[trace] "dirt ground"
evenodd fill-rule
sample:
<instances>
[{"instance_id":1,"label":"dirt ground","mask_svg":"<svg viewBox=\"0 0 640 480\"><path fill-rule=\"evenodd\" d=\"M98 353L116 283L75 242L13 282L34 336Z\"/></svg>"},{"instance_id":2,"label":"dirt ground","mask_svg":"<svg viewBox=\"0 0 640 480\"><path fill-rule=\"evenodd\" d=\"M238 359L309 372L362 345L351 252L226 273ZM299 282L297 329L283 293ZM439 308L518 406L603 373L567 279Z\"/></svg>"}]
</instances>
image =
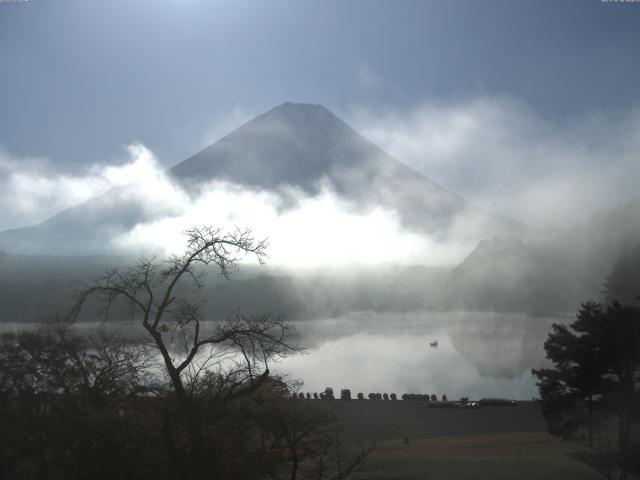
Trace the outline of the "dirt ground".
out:
<instances>
[{"instance_id":1,"label":"dirt ground","mask_svg":"<svg viewBox=\"0 0 640 480\"><path fill-rule=\"evenodd\" d=\"M546 433L544 421L535 402L522 402L510 407L482 407L478 409L445 409L429 408L426 401L329 401L341 422L344 437L364 444L370 441L376 441L376 448L359 471L358 478L459 480L476 479L498 480L503 479L596 479L601 477L591 469L568 456L580 447L576 442L562 442Z\"/></svg>"}]
</instances>

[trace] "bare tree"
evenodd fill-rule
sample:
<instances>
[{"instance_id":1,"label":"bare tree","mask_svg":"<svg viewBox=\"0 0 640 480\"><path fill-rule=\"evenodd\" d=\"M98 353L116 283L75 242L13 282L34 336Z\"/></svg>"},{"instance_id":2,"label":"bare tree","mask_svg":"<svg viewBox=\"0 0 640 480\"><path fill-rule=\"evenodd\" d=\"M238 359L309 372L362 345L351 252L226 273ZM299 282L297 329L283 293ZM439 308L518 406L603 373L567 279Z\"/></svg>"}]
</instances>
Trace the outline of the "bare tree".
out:
<instances>
[{"instance_id":1,"label":"bare tree","mask_svg":"<svg viewBox=\"0 0 640 480\"><path fill-rule=\"evenodd\" d=\"M134 344L115 334L100 328L89 336L80 336L73 332L70 325L65 322L53 321L36 330L3 335L0 339L0 382L7 391L40 394L45 397L53 393L71 403L81 402L96 406L108 399L122 399L140 392L142 385L152 385L144 378L151 364L151 353L145 345Z\"/></svg>"},{"instance_id":2,"label":"bare tree","mask_svg":"<svg viewBox=\"0 0 640 480\"><path fill-rule=\"evenodd\" d=\"M252 255L262 264L266 256L267 240L255 240L250 230L239 230L229 233L209 227L191 228L186 233L187 245L184 253L162 262L154 258L141 260L134 266L124 271L116 270L107 271L80 292L72 314L75 319L84 305L91 297L97 297L102 305L101 313L108 319L111 308L119 301L126 305L131 318L137 320L147 333L160 355L180 412L186 423L190 445L189 454L193 458L203 458L204 441L203 432L204 426L196 404L203 396L219 400L222 413L229 402L248 395L260 388L270 376L269 363L273 360L301 350L290 342L292 327L282 316L268 315L245 316L237 312L205 333L202 298L184 293L184 286L194 287L196 293L202 290L207 266L214 266L226 279L236 269L242 256Z\"/></svg>"},{"instance_id":3,"label":"bare tree","mask_svg":"<svg viewBox=\"0 0 640 480\"><path fill-rule=\"evenodd\" d=\"M149 416L136 415L136 434L125 439L120 435L127 427L126 412L135 407L135 398L151 397L153 383L145 378L153 355L149 348L101 329L86 335L79 335L72 326L65 322L51 322L36 330L0 335L0 469L7 478L76 478L81 470L86 478L132 478L136 469L151 471L155 467L130 461L129 446L142 436L147 440L154 438L152 434L144 435ZM109 456L103 455L108 448Z\"/></svg>"}]
</instances>

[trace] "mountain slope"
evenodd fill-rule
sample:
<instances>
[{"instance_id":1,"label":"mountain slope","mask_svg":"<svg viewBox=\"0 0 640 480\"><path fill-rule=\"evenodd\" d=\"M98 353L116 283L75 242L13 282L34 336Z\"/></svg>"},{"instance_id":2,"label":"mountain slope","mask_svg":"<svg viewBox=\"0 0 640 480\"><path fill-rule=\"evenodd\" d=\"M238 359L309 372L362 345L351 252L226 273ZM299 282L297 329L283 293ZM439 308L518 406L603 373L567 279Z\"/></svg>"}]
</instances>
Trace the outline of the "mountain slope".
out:
<instances>
[{"instance_id":1,"label":"mountain slope","mask_svg":"<svg viewBox=\"0 0 640 480\"><path fill-rule=\"evenodd\" d=\"M528 228L512 220L493 215L471 204L463 198L445 189L389 155L363 137L324 107L317 105L286 103L252 120L190 158L168 170L168 177L192 195L214 180L222 180L254 189L274 191L287 186L297 187L311 196L326 186L358 207L381 206L397 211L404 225L416 231L442 237L454 230L479 238L508 234L522 234ZM136 184L111 190L82 204L65 210L37 225L0 233L0 248L22 253L103 253L112 235L132 228L138 223L172 214L163 207L163 199L158 197L158 208L150 209L138 200Z\"/></svg>"},{"instance_id":2,"label":"mountain slope","mask_svg":"<svg viewBox=\"0 0 640 480\"><path fill-rule=\"evenodd\" d=\"M391 156L369 141L321 105L285 103L247 123L227 136L171 169L172 176L187 184L213 178L218 178L253 187L271 189L287 185L299 186L312 195L317 192L323 179L328 180L336 191L348 199L390 207L398 211L406 224L428 233L449 226L454 216L468 213L475 221L488 223L487 234L520 233L528 227L512 220L490 214L471 204L462 197L447 190Z\"/></svg>"}]
</instances>

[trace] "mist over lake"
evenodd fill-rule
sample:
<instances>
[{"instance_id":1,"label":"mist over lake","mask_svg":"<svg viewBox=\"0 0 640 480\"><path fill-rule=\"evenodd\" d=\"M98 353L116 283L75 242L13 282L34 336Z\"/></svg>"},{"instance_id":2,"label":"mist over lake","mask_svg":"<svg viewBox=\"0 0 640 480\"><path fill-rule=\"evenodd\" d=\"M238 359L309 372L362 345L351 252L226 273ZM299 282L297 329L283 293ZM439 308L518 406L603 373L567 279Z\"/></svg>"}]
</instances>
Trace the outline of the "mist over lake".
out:
<instances>
[{"instance_id":1,"label":"mist over lake","mask_svg":"<svg viewBox=\"0 0 640 480\"><path fill-rule=\"evenodd\" d=\"M350 388L353 394L374 392L416 393L445 394L450 398L506 397L526 400L538 395L530 370L544 365L544 352L541 347L552 323L566 321L564 318L530 317L523 314L506 314L475 312L420 312L396 314L367 313L363 312L332 319L325 319L297 323L302 343L308 347L306 355L287 358L277 367L306 382L302 391L319 392L329 385L335 389ZM438 341L437 348L429 345L434 341Z\"/></svg>"},{"instance_id":2,"label":"mist over lake","mask_svg":"<svg viewBox=\"0 0 640 480\"><path fill-rule=\"evenodd\" d=\"M538 395L531 369L545 365L543 345L552 323L567 323L572 316L538 317L515 313L477 312L421 312L398 313L356 312L334 318L294 321L297 343L305 348L304 354L291 356L274 364L274 371L305 382L300 391L320 393L330 386L336 391L348 387L354 396L359 392L367 393L421 393L436 394L439 398L445 393L449 399L493 397L527 400ZM139 339L143 333L136 323L109 322L106 328ZM82 322L77 325L79 330L90 332L105 325L100 322ZM5 322L1 331L16 331L35 326ZM202 332L211 331L215 323L204 322ZM437 347L429 345L437 340Z\"/></svg>"}]
</instances>

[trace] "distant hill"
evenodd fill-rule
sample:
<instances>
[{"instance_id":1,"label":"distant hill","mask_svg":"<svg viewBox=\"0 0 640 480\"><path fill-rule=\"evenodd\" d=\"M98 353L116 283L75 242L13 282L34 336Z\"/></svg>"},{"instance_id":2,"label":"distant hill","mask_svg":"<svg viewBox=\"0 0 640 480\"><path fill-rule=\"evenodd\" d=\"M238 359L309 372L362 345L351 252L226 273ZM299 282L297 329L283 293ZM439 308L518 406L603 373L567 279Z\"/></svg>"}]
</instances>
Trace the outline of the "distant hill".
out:
<instances>
[{"instance_id":1,"label":"distant hill","mask_svg":"<svg viewBox=\"0 0 640 480\"><path fill-rule=\"evenodd\" d=\"M516 309L542 313L564 311L574 311L579 303L588 299L601 300L605 297L605 284L608 280L611 297L630 302L640 295L640 285L636 282L640 277L640 199L636 199L595 215L585 225L574 227L562 232L552 239L541 241L523 241L517 238L498 239L482 241L452 273L452 305L470 309L510 311Z\"/></svg>"},{"instance_id":2,"label":"distant hill","mask_svg":"<svg viewBox=\"0 0 640 480\"><path fill-rule=\"evenodd\" d=\"M251 188L273 191L285 186L295 186L310 195L317 193L322 183L328 184L338 194L356 205L374 205L390 208L398 212L404 225L418 232L444 237L452 227L463 225L466 233L477 239L490 238L496 235L521 235L530 232L531 228L516 221L486 212L458 195L449 191L387 154L325 108L318 105L286 103L250 121L190 158L168 170L169 177L188 192L194 192L214 180L223 180ZM40 224L0 233L0 247L12 252L33 253L104 253L108 248L108 239L116 233L125 232L139 223L170 213L162 210L163 198L158 198L158 209L148 209L138 200L136 184L117 188L57 214Z\"/></svg>"}]
</instances>

